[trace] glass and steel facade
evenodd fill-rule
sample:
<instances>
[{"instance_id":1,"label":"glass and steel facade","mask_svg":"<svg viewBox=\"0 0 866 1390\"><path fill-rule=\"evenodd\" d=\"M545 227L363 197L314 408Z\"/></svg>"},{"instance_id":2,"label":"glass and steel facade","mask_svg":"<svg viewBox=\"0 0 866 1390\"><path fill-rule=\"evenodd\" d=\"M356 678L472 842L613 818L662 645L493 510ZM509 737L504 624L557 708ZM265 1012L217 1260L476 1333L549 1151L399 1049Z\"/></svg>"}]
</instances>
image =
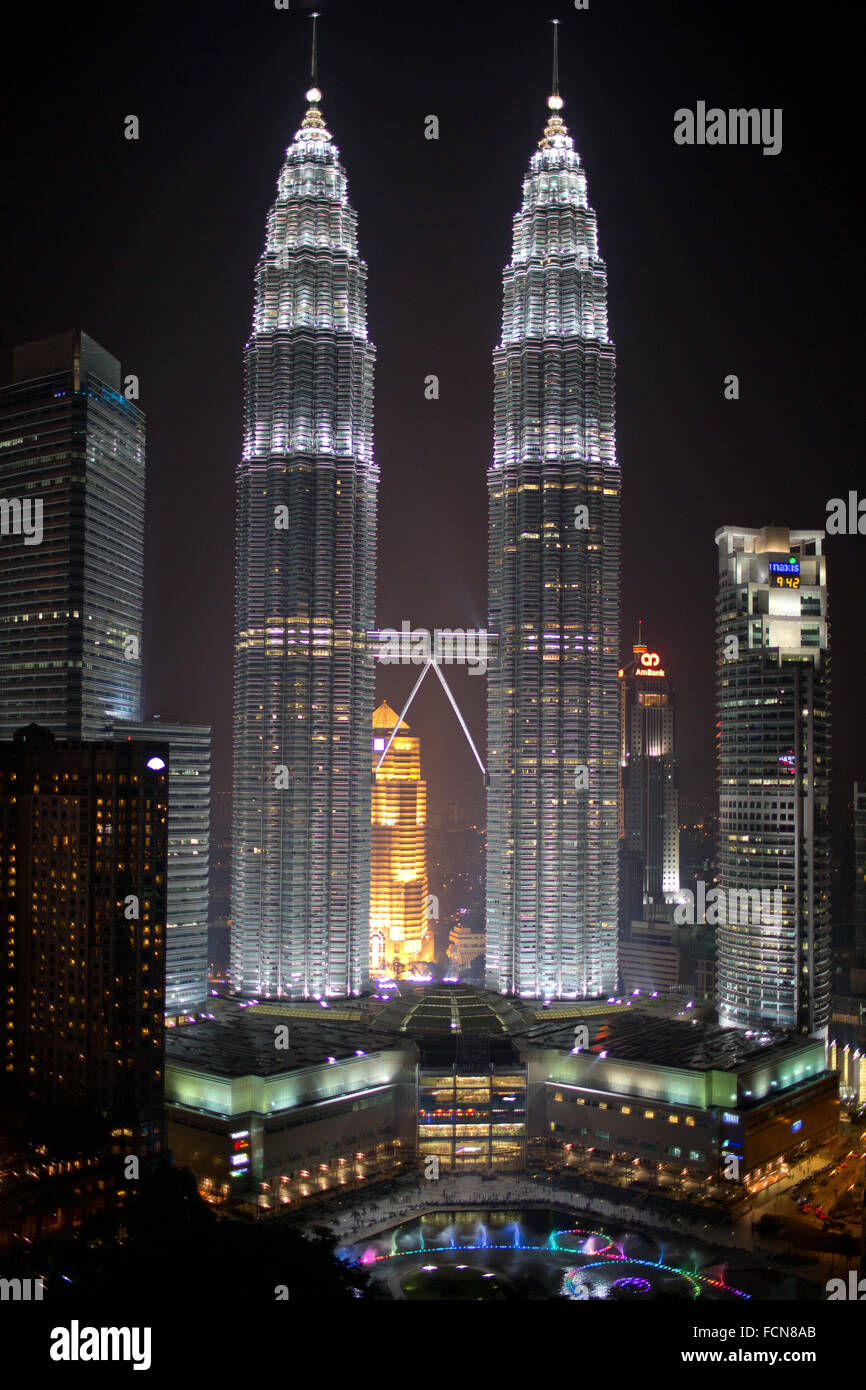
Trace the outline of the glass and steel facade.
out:
<instances>
[{"instance_id":1,"label":"glass and steel facade","mask_svg":"<svg viewBox=\"0 0 866 1390\"><path fill-rule=\"evenodd\" d=\"M599 255L595 212L588 204L586 175L559 113L561 99L553 96L549 121L524 181L522 207L515 217L512 258L504 272L502 338L494 353L494 458L489 473L489 626L498 639L498 660L488 673L487 987L530 996L583 996L609 992L617 985L620 473L615 451L615 349L608 332L606 267Z\"/></svg>"},{"instance_id":2,"label":"glass and steel facade","mask_svg":"<svg viewBox=\"0 0 866 1390\"><path fill-rule=\"evenodd\" d=\"M39 543L27 543L23 534L5 533L0 540L0 739L35 720L62 738L99 738L108 719L140 719L145 463L144 414L121 393L121 364L84 333L77 330L15 349L13 383L0 389L0 499L41 507L42 533Z\"/></svg>"},{"instance_id":3,"label":"glass and steel facade","mask_svg":"<svg viewBox=\"0 0 866 1390\"><path fill-rule=\"evenodd\" d=\"M311 88L306 114L287 151L256 272L253 327L245 352L244 451L236 476L237 526L231 979L234 990L246 996L301 997L357 993L369 977L370 831L370 734L374 699L374 669L366 635L374 626L377 481L372 442L374 346L367 340L365 263L358 257L355 213L348 202L346 175L319 108L320 91Z\"/></svg>"},{"instance_id":4,"label":"glass and steel facade","mask_svg":"<svg viewBox=\"0 0 866 1390\"><path fill-rule=\"evenodd\" d=\"M830 739L826 560L822 552L823 531L794 531L770 525L761 529L725 527L716 532L720 572L716 616L717 700L717 773L719 798L718 887L724 892L725 918L717 923L719 1021L745 1028L774 1026L818 1035L826 1032L830 1006L829 836L828 813Z\"/></svg>"},{"instance_id":5,"label":"glass and steel facade","mask_svg":"<svg viewBox=\"0 0 866 1390\"><path fill-rule=\"evenodd\" d=\"M621 715L621 806L623 847L627 853L640 857L644 901L673 901L680 893L677 769L675 757L673 688L658 654L639 644L633 648L632 658L620 672Z\"/></svg>"},{"instance_id":6,"label":"glass and steel facade","mask_svg":"<svg viewBox=\"0 0 866 1390\"><path fill-rule=\"evenodd\" d=\"M526 1124L526 1072L523 1066L515 1065L505 1069L491 1067L489 1071L475 1075L463 1074L456 1067L449 1071L418 1068L418 1151L421 1164L429 1157L436 1156L441 1172L501 1170L519 1171L525 1167Z\"/></svg>"}]
</instances>

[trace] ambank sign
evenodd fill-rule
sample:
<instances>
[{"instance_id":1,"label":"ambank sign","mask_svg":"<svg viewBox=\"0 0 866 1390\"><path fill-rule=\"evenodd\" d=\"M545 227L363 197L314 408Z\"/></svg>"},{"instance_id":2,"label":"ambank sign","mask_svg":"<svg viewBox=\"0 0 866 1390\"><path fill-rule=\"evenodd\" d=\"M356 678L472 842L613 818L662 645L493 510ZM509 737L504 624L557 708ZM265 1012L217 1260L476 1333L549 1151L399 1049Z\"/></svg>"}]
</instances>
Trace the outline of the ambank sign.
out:
<instances>
[{"instance_id":1,"label":"ambank sign","mask_svg":"<svg viewBox=\"0 0 866 1390\"><path fill-rule=\"evenodd\" d=\"M660 667L660 657L658 653L645 651L640 656L640 665L635 668L635 676L648 677L665 677L665 670Z\"/></svg>"}]
</instances>

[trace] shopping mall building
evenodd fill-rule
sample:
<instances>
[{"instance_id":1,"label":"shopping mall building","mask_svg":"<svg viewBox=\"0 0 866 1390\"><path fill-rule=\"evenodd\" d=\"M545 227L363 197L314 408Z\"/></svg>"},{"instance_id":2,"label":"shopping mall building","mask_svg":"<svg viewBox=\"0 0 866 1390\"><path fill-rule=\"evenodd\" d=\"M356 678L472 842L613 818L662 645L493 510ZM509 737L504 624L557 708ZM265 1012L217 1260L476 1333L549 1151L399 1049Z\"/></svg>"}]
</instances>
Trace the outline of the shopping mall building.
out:
<instances>
[{"instance_id":1,"label":"shopping mall building","mask_svg":"<svg viewBox=\"0 0 866 1390\"><path fill-rule=\"evenodd\" d=\"M525 1170L529 1145L565 1155L591 1151L698 1176L729 1176L749 1182L835 1137L838 1129L838 1074L827 1069L824 1043L805 1037L761 1034L717 1027L695 1019L680 999L553 1004L511 999L462 985L401 986L400 996L329 1007L212 1000L213 1017L168 1032L166 1086L169 1142L178 1164L192 1168L203 1191L217 1198L238 1196L277 1206L406 1165L431 1173Z\"/></svg>"}]
</instances>

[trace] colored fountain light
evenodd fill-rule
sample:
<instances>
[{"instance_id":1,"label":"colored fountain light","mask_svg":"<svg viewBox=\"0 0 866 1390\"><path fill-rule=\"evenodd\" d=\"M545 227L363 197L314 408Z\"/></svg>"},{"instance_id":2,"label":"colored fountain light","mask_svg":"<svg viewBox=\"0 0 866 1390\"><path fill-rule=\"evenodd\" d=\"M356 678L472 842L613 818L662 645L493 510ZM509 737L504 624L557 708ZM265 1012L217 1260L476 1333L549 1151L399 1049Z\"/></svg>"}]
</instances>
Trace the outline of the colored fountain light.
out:
<instances>
[{"instance_id":1,"label":"colored fountain light","mask_svg":"<svg viewBox=\"0 0 866 1390\"><path fill-rule=\"evenodd\" d=\"M587 1286L583 1279L588 1270L640 1267L686 1280L694 1299L700 1298L704 1289L713 1289L741 1299L750 1299L751 1295L728 1284L722 1278L714 1278L663 1263L663 1249L657 1262L630 1257L604 1231L572 1228L551 1231L543 1244L527 1243L520 1223L514 1220L501 1229L502 1241L491 1241L489 1228L482 1221L476 1224L475 1239L471 1243L456 1244L455 1224L445 1229L445 1250L459 1252L499 1250L506 1251L522 1250L550 1254L594 1255L588 1263L565 1270L562 1290L575 1299L585 1300ZM380 1253L370 1244L359 1258L352 1259L347 1249L348 1263L368 1266L393 1259L429 1254L421 1234L419 1248L399 1250L396 1231L390 1240L390 1250ZM606 1287L600 1286L597 1296L603 1298L613 1289L626 1289L636 1294L650 1294L654 1286L645 1275L619 1274ZM433 1273L439 1266L423 1265L422 1271Z\"/></svg>"}]
</instances>

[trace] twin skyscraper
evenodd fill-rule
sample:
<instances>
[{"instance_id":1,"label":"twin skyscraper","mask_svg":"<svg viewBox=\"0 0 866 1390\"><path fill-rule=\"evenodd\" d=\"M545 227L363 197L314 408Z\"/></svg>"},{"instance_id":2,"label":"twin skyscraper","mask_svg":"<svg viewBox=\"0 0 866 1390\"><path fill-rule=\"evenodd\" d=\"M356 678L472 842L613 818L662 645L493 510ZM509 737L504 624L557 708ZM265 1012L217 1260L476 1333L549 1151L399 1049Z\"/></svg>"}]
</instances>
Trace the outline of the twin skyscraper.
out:
<instances>
[{"instance_id":1,"label":"twin skyscraper","mask_svg":"<svg viewBox=\"0 0 866 1390\"><path fill-rule=\"evenodd\" d=\"M370 745L374 704L377 470L372 440L374 348L366 330L366 278L344 168L324 118L314 70L306 114L286 153L256 272L253 326L245 354L244 448L237 472L237 561L233 818L232 985L243 996L296 998L360 994L369 981L371 820ZM502 337L494 352L495 416L493 461L489 471L489 627L495 648L488 672L487 982L491 989L530 996L573 997L609 992L617 986L620 478L615 446L615 350L608 333L606 275L582 162L563 123L555 64L548 119L526 176L504 283Z\"/></svg>"}]
</instances>

